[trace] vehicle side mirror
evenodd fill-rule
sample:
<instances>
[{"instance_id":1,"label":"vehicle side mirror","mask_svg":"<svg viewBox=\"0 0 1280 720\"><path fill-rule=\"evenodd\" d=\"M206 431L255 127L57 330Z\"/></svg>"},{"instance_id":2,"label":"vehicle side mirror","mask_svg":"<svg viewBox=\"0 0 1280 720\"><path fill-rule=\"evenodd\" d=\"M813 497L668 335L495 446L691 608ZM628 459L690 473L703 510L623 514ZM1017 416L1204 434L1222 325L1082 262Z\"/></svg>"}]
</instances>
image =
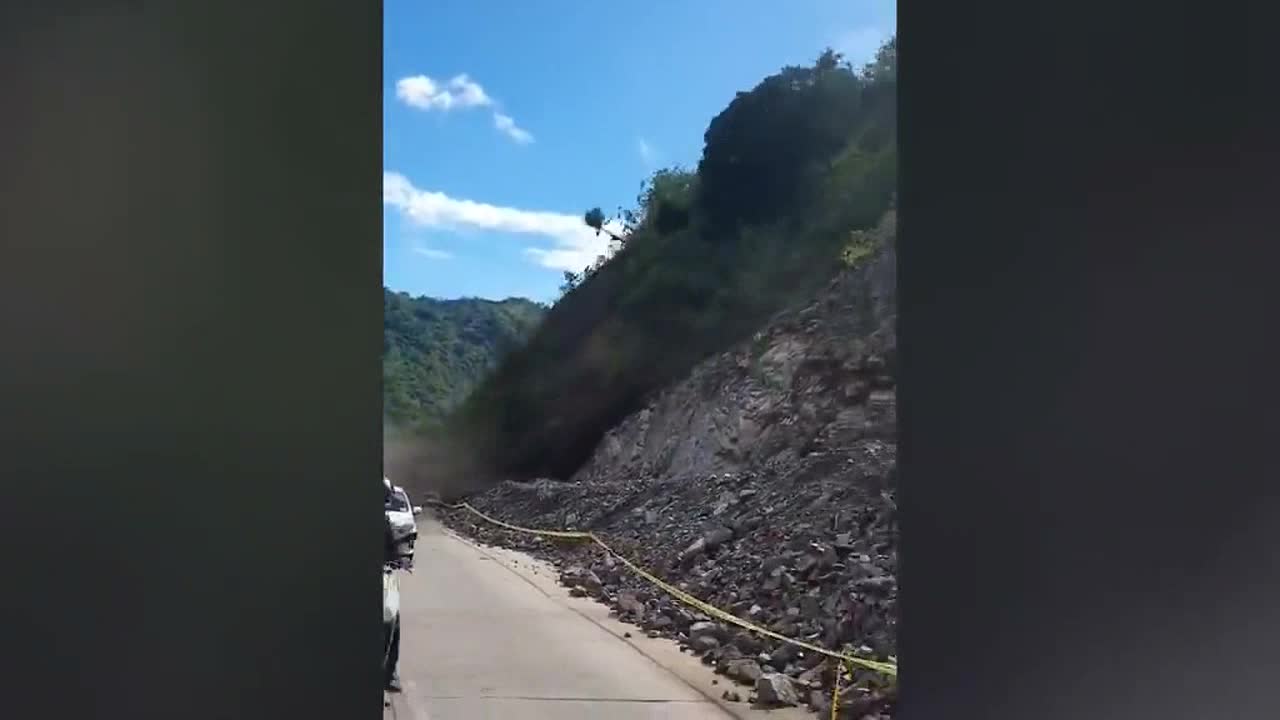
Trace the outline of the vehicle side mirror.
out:
<instances>
[{"instance_id":1,"label":"vehicle side mirror","mask_svg":"<svg viewBox=\"0 0 1280 720\"><path fill-rule=\"evenodd\" d=\"M415 505L412 509L415 516L420 515L423 511L422 506Z\"/></svg>"}]
</instances>

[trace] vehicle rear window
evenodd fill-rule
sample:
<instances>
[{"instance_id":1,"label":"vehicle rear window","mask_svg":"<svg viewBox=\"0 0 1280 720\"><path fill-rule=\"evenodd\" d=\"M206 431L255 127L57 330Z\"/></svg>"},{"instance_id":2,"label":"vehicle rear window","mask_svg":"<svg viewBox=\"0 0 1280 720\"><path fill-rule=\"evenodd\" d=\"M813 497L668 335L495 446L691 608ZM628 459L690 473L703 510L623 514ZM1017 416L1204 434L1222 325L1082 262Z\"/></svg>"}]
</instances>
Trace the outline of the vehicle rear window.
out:
<instances>
[{"instance_id":1,"label":"vehicle rear window","mask_svg":"<svg viewBox=\"0 0 1280 720\"><path fill-rule=\"evenodd\" d=\"M410 510L409 502L405 493L401 492L394 492L388 497L385 508L387 511L406 512Z\"/></svg>"}]
</instances>

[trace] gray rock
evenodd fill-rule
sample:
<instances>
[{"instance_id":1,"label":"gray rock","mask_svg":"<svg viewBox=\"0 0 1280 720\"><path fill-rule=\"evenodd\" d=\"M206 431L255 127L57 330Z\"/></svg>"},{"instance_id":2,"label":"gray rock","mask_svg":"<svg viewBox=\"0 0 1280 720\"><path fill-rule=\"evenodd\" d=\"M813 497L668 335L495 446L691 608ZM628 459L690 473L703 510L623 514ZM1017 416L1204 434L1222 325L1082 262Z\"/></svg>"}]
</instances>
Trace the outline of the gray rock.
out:
<instances>
[{"instance_id":1,"label":"gray rock","mask_svg":"<svg viewBox=\"0 0 1280 720\"><path fill-rule=\"evenodd\" d=\"M812 555L804 555L797 559L795 566L796 571L801 574L805 574L819 565L820 559Z\"/></svg>"},{"instance_id":2,"label":"gray rock","mask_svg":"<svg viewBox=\"0 0 1280 720\"><path fill-rule=\"evenodd\" d=\"M738 504L738 495L731 491L723 491L712 510L713 517L722 515L734 506Z\"/></svg>"},{"instance_id":3,"label":"gray rock","mask_svg":"<svg viewBox=\"0 0 1280 720\"><path fill-rule=\"evenodd\" d=\"M586 569L581 565L573 565L561 571L560 578L561 582L568 585L577 584L582 576L586 573Z\"/></svg>"},{"instance_id":4,"label":"gray rock","mask_svg":"<svg viewBox=\"0 0 1280 720\"><path fill-rule=\"evenodd\" d=\"M866 593L876 595L884 595L890 592L896 585L895 579L891 576L885 575L869 577L856 581L855 587L859 590Z\"/></svg>"},{"instance_id":5,"label":"gray rock","mask_svg":"<svg viewBox=\"0 0 1280 720\"><path fill-rule=\"evenodd\" d=\"M825 716L829 715L830 703L830 696L827 692L816 690L812 690L809 694L809 707L825 720Z\"/></svg>"},{"instance_id":6,"label":"gray rock","mask_svg":"<svg viewBox=\"0 0 1280 720\"><path fill-rule=\"evenodd\" d=\"M726 542L733 538L733 530L726 528L720 527L712 530L705 535L703 539L703 545L708 550L714 550Z\"/></svg>"},{"instance_id":7,"label":"gray rock","mask_svg":"<svg viewBox=\"0 0 1280 720\"><path fill-rule=\"evenodd\" d=\"M706 542L705 538L699 538L685 548L685 550L681 553L682 558L688 559L692 559L706 550Z\"/></svg>"},{"instance_id":8,"label":"gray rock","mask_svg":"<svg viewBox=\"0 0 1280 720\"><path fill-rule=\"evenodd\" d=\"M761 564L761 573L767 576L776 572L788 566L791 562L791 558L784 556L772 556L764 560Z\"/></svg>"},{"instance_id":9,"label":"gray rock","mask_svg":"<svg viewBox=\"0 0 1280 720\"><path fill-rule=\"evenodd\" d=\"M696 652L705 653L714 650L720 646L720 641L715 637L708 635L703 635L691 640L691 645Z\"/></svg>"},{"instance_id":10,"label":"gray rock","mask_svg":"<svg viewBox=\"0 0 1280 720\"><path fill-rule=\"evenodd\" d=\"M725 664L724 675L744 685L754 685L764 674L762 668L755 660L743 658L729 661Z\"/></svg>"},{"instance_id":11,"label":"gray rock","mask_svg":"<svg viewBox=\"0 0 1280 720\"><path fill-rule=\"evenodd\" d=\"M747 655L754 655L759 653L763 646L762 641L754 634L746 630L742 630L734 634L730 641L732 645Z\"/></svg>"},{"instance_id":12,"label":"gray rock","mask_svg":"<svg viewBox=\"0 0 1280 720\"><path fill-rule=\"evenodd\" d=\"M639 601L634 593L624 592L618 596L617 604L623 612L639 615L643 614L645 610L644 604Z\"/></svg>"},{"instance_id":13,"label":"gray rock","mask_svg":"<svg viewBox=\"0 0 1280 720\"><path fill-rule=\"evenodd\" d=\"M787 643L782 643L777 649L770 653L769 665L781 671L790 663L800 656L800 651L798 647Z\"/></svg>"},{"instance_id":14,"label":"gray rock","mask_svg":"<svg viewBox=\"0 0 1280 720\"><path fill-rule=\"evenodd\" d=\"M789 637L796 635L799 627L795 620L789 617L783 617L773 623L770 629L781 635ZM794 646L788 645L784 645L785 648L793 648Z\"/></svg>"},{"instance_id":15,"label":"gray rock","mask_svg":"<svg viewBox=\"0 0 1280 720\"><path fill-rule=\"evenodd\" d=\"M800 698L791 679L782 673L766 673L757 680L755 688L759 702L763 705L773 707L793 706L800 704Z\"/></svg>"},{"instance_id":16,"label":"gray rock","mask_svg":"<svg viewBox=\"0 0 1280 720\"><path fill-rule=\"evenodd\" d=\"M877 705L881 704L881 697L860 687L849 687L841 690L839 701L839 710L841 718L855 718L861 720L876 709Z\"/></svg>"},{"instance_id":17,"label":"gray rock","mask_svg":"<svg viewBox=\"0 0 1280 720\"><path fill-rule=\"evenodd\" d=\"M722 640L726 634L723 628L716 623L708 621L694 622L688 629L688 635L691 640L696 640L701 637L710 637L714 638L718 641Z\"/></svg>"},{"instance_id":18,"label":"gray rock","mask_svg":"<svg viewBox=\"0 0 1280 720\"><path fill-rule=\"evenodd\" d=\"M797 681L805 685L815 687L820 687L829 684L832 678L832 672L829 663L824 659L819 662L815 665L805 670L798 675Z\"/></svg>"}]
</instances>

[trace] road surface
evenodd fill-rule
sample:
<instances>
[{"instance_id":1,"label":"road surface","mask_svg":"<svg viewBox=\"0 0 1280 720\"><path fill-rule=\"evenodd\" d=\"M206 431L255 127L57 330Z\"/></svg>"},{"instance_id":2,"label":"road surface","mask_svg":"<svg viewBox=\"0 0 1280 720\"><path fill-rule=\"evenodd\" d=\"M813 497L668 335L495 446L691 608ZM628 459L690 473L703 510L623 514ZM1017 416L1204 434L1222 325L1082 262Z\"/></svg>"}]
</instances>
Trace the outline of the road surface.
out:
<instances>
[{"instance_id":1,"label":"road surface","mask_svg":"<svg viewBox=\"0 0 1280 720\"><path fill-rule=\"evenodd\" d=\"M394 697L384 716L406 720L544 720L720 720L758 716L777 720L808 715L800 710L769 713L718 700L728 685L670 641L646 638L641 631L609 618L607 609L589 600L569 597L548 566L508 550L478 547L448 532L427 516L421 517L414 572L401 578L402 626L401 675L404 692Z\"/></svg>"}]
</instances>

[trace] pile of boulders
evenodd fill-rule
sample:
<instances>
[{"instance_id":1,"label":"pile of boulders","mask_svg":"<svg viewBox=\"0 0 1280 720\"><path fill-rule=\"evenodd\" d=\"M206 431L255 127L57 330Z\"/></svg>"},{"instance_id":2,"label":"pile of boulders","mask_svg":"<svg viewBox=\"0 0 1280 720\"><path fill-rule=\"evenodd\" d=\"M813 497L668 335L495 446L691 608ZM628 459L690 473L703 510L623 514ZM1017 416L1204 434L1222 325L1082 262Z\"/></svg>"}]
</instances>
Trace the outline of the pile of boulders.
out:
<instances>
[{"instance_id":1,"label":"pile of boulders","mask_svg":"<svg viewBox=\"0 0 1280 720\"><path fill-rule=\"evenodd\" d=\"M869 440L834 457L807 457L788 478L746 472L680 481L644 478L617 487L555 482L507 483L468 500L476 509L499 519L540 529L585 529L596 533L615 551L666 582L718 608L771 631L830 649L883 660L895 655L897 539L892 476L897 446L878 440ZM673 638L725 676L755 691L745 694L727 690L726 697L767 704L806 704L818 711L828 712L834 669L826 657L715 620L675 599L593 543L562 540L514 532L489 523L462 509L443 514L448 524L481 541L524 550L555 563L561 570L561 581L578 595L595 597L652 636ZM858 670L840 702L841 718L890 717L894 686L877 672ZM810 464L822 464L824 473L803 472ZM868 474L884 480L883 484L865 483Z\"/></svg>"},{"instance_id":2,"label":"pile of boulders","mask_svg":"<svg viewBox=\"0 0 1280 720\"><path fill-rule=\"evenodd\" d=\"M478 511L527 528L593 531L615 551L667 583L723 611L784 636L869 659L886 660L896 656L897 585L895 349L891 252L868 267L837 279L814 304L780 317L747 343L704 364L611 432L573 481L507 482L467 499ZM557 563L562 581L576 595L596 598L651 636L672 638L743 689L726 690L725 697L766 705L805 705L827 714L836 670L828 657L710 618L636 574L598 545L517 533L489 523L464 510L444 511L444 522L483 542L521 549ZM858 668L842 685L839 718L891 718L897 685L879 673Z\"/></svg>"}]
</instances>

